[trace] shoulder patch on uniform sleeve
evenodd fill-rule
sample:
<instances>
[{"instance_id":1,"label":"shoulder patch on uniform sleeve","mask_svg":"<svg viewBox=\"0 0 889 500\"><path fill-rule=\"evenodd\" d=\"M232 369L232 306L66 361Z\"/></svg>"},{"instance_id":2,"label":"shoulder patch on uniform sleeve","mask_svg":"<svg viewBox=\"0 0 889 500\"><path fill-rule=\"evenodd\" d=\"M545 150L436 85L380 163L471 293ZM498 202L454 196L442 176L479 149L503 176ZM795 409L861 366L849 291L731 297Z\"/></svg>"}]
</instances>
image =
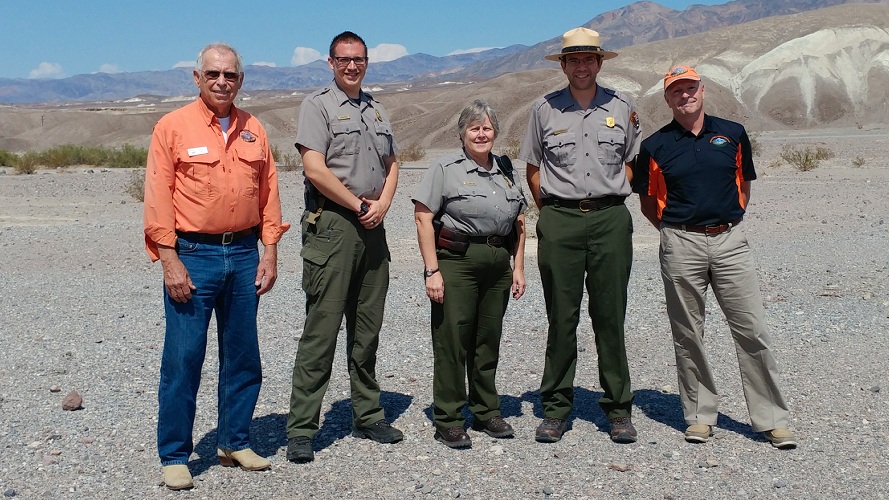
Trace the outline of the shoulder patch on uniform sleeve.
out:
<instances>
[{"instance_id":1,"label":"shoulder patch on uniform sleeve","mask_svg":"<svg viewBox=\"0 0 889 500\"><path fill-rule=\"evenodd\" d=\"M641 127L640 120L637 113L633 111L630 116L630 121L634 127L635 129L639 130Z\"/></svg>"}]
</instances>

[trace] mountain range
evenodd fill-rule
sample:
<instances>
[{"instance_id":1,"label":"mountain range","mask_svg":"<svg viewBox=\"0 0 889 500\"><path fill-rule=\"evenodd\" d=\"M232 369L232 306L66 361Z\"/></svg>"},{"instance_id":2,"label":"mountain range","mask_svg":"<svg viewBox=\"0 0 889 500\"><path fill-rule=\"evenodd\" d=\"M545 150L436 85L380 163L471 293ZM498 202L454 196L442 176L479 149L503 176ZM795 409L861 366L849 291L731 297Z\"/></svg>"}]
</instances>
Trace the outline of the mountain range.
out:
<instances>
[{"instance_id":1,"label":"mountain range","mask_svg":"<svg viewBox=\"0 0 889 500\"><path fill-rule=\"evenodd\" d=\"M673 10L649 1L643 1L601 14L583 25L601 32L606 48L613 50L644 43L690 35L763 18L804 12L839 4L853 3L845 0L736 0L720 5L711 6L693 5L682 11ZM437 57L420 53L402 57L393 61L370 64L365 81L368 85L401 83L412 87L432 85L448 80L483 80L505 74L555 66L542 58L545 54L557 52L561 42L561 35L530 46L518 45L466 54ZM140 96L168 96L191 95L195 92L190 68L179 68L163 71L82 74L55 80L0 78L0 104L120 100ZM332 78L326 61L316 61L306 65L294 67L247 66L243 92L278 90L308 90L323 85ZM889 3L889 0L860 0L855 3Z\"/></svg>"}]
</instances>

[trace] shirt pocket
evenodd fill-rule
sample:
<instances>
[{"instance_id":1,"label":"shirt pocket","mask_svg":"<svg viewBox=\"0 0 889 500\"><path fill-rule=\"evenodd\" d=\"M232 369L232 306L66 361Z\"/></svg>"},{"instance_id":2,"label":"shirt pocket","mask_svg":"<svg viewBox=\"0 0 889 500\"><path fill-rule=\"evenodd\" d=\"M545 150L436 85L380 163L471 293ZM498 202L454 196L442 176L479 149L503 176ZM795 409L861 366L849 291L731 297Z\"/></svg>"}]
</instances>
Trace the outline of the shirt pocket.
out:
<instances>
[{"instance_id":1,"label":"shirt pocket","mask_svg":"<svg viewBox=\"0 0 889 500\"><path fill-rule=\"evenodd\" d=\"M623 132L619 130L608 130L598 132L598 156L600 163L606 171L615 174L622 171L624 161L623 161L625 150L625 136Z\"/></svg>"},{"instance_id":2,"label":"shirt pocket","mask_svg":"<svg viewBox=\"0 0 889 500\"><path fill-rule=\"evenodd\" d=\"M576 137L574 133L563 133L555 135L546 136L543 142L545 160L556 167L567 167L573 165L576 160Z\"/></svg>"},{"instance_id":3,"label":"shirt pocket","mask_svg":"<svg viewBox=\"0 0 889 500\"><path fill-rule=\"evenodd\" d=\"M390 156L390 152L392 151L392 136L393 138L391 123L384 121L375 121L376 135L376 145L378 154L382 157Z\"/></svg>"},{"instance_id":4,"label":"shirt pocket","mask_svg":"<svg viewBox=\"0 0 889 500\"><path fill-rule=\"evenodd\" d=\"M204 198L210 197L213 190L213 181L214 169L219 168L220 164L220 158L216 149L208 149L207 153L189 156L188 152L188 148L182 147L178 154L179 169L182 173L184 181L176 188L193 195Z\"/></svg>"},{"instance_id":5,"label":"shirt pocket","mask_svg":"<svg viewBox=\"0 0 889 500\"><path fill-rule=\"evenodd\" d=\"M244 197L253 198L257 196L259 180L259 175L266 160L264 147L256 146L240 146L235 150L238 160L233 168L236 180Z\"/></svg>"},{"instance_id":6,"label":"shirt pocket","mask_svg":"<svg viewBox=\"0 0 889 500\"><path fill-rule=\"evenodd\" d=\"M479 186L460 186L456 191L456 195L452 202L454 210L448 210L448 214L457 219L461 219L461 215L468 216L476 216L485 212L484 207L486 198L485 194Z\"/></svg>"},{"instance_id":7,"label":"shirt pocket","mask_svg":"<svg viewBox=\"0 0 889 500\"><path fill-rule=\"evenodd\" d=\"M360 129L358 123L353 121L338 121L331 123L330 127L331 133L331 148L334 156L351 155L357 154L359 150L360 136Z\"/></svg>"}]
</instances>

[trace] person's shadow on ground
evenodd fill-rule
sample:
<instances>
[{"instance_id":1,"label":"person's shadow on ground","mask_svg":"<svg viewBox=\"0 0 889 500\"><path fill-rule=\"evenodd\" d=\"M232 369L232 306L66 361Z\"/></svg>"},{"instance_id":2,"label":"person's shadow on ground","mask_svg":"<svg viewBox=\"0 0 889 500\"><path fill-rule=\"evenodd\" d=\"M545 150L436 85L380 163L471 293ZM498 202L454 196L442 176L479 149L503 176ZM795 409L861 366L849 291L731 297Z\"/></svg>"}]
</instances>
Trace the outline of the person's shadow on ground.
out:
<instances>
[{"instance_id":1,"label":"person's shadow on ground","mask_svg":"<svg viewBox=\"0 0 889 500\"><path fill-rule=\"evenodd\" d=\"M260 456L267 457L275 455L279 449L287 445L286 428L287 414L276 413L253 419L250 430L251 448ZM313 450L318 451L351 434L352 430L352 418L351 399L347 398L334 402L329 410L323 414L321 427L313 440ZM213 466L218 465L217 450L217 429L213 429L203 436L194 448L198 458L188 463L193 476L198 476ZM387 421L392 422L404 413L413 401L413 396L394 392L382 391L381 396L381 404L385 411Z\"/></svg>"}]
</instances>

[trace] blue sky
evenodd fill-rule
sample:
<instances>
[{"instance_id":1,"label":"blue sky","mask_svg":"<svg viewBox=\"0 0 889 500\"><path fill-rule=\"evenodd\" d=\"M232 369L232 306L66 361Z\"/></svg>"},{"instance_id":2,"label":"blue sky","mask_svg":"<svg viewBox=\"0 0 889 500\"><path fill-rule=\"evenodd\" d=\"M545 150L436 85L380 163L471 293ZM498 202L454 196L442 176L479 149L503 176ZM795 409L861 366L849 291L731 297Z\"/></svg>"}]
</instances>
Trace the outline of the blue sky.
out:
<instances>
[{"instance_id":1,"label":"blue sky","mask_svg":"<svg viewBox=\"0 0 889 500\"><path fill-rule=\"evenodd\" d=\"M371 62L394 59L402 55L420 53L442 56L457 52L519 44L531 45L560 35L569 29L585 23L600 13L633 3L628 1L555 2L544 0L462 0L366 2L348 0L284 1L280 0L199 2L164 0L139 1L0 0L0 46L4 47L0 62L0 78L60 78L84 73L165 70L181 64L192 66L198 49L210 41L226 41L239 50L246 64L264 64L282 67L303 64L325 54L332 36L349 29L363 36L370 49ZM679 10L693 4L720 5L728 0L659 0L659 4Z\"/></svg>"}]
</instances>

